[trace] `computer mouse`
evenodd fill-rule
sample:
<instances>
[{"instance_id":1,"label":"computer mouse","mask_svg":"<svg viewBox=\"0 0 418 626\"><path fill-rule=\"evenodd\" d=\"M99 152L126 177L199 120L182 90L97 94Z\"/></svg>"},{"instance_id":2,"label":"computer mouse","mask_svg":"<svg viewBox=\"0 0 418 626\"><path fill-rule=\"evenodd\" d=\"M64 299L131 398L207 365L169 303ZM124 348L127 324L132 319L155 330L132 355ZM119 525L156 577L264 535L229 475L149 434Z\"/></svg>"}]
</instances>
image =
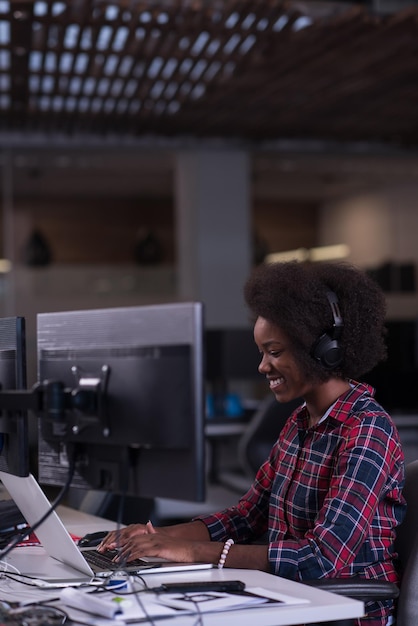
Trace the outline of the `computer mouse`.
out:
<instances>
[{"instance_id":1,"label":"computer mouse","mask_svg":"<svg viewBox=\"0 0 418 626\"><path fill-rule=\"evenodd\" d=\"M78 542L78 547L95 547L99 545L104 538L108 533L110 531L96 531L98 532L89 533L82 537Z\"/></svg>"}]
</instances>

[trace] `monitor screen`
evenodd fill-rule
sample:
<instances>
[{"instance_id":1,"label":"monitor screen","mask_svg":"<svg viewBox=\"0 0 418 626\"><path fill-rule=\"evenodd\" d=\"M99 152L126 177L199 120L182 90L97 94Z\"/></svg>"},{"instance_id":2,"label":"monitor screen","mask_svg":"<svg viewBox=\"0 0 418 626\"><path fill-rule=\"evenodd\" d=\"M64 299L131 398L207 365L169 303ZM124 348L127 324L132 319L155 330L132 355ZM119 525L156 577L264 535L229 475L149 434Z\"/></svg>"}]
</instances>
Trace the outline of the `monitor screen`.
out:
<instances>
[{"instance_id":1,"label":"monitor screen","mask_svg":"<svg viewBox=\"0 0 418 626\"><path fill-rule=\"evenodd\" d=\"M386 338L387 350L387 359L379 364L371 371L364 376L364 380L375 387L377 400L387 410L395 413L416 413L418 406L418 396L416 388L416 382L418 378L418 321L408 319L396 319L386 321L387 334Z\"/></svg>"},{"instance_id":2,"label":"monitor screen","mask_svg":"<svg viewBox=\"0 0 418 626\"><path fill-rule=\"evenodd\" d=\"M0 318L0 384L3 391L21 390L26 389L26 354L25 321L24 317ZM18 410L1 410L0 415L0 470L19 476L27 476L29 472L29 453L27 412Z\"/></svg>"},{"instance_id":3,"label":"monitor screen","mask_svg":"<svg viewBox=\"0 0 418 626\"><path fill-rule=\"evenodd\" d=\"M98 407L91 411L79 411L79 399L55 419L49 415L39 420L39 483L62 486L67 479L69 451L75 449L77 453L76 470L72 485L145 497L162 497L200 501L204 499L205 470L204 464L203 313L202 303L176 303L145 306L37 314L38 367L38 381L58 381L74 391L90 387L100 389Z\"/></svg>"},{"instance_id":4,"label":"monitor screen","mask_svg":"<svg viewBox=\"0 0 418 626\"><path fill-rule=\"evenodd\" d=\"M260 378L258 367L260 363L260 354L254 340L254 336L253 327L247 328L209 329L205 331L206 376L208 381L212 382L239 379L251 380Z\"/></svg>"}]
</instances>

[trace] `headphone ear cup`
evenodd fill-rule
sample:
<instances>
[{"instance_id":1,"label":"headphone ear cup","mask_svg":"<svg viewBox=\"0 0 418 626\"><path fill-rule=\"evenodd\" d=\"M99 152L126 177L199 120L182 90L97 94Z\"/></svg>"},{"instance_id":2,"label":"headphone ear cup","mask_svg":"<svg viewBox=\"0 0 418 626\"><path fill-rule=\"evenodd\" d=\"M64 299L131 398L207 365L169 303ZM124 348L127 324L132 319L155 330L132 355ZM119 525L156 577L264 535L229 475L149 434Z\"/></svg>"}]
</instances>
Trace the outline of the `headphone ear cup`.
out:
<instances>
[{"instance_id":1,"label":"headphone ear cup","mask_svg":"<svg viewBox=\"0 0 418 626\"><path fill-rule=\"evenodd\" d=\"M325 333L319 337L312 350L312 356L321 363L321 364L325 369L330 370L337 368L342 363L342 351L337 339L333 339L329 334Z\"/></svg>"}]
</instances>

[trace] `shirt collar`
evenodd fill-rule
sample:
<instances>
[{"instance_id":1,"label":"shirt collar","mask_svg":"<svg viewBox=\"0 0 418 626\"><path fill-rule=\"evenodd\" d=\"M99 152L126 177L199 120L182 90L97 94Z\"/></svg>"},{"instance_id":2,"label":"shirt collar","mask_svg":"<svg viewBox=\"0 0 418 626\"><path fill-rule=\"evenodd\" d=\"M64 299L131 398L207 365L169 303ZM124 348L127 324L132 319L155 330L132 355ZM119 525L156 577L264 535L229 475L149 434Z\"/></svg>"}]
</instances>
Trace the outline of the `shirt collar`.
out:
<instances>
[{"instance_id":1,"label":"shirt collar","mask_svg":"<svg viewBox=\"0 0 418 626\"><path fill-rule=\"evenodd\" d=\"M369 384L355 381L350 379L348 382L350 383L350 389L342 394L327 410L316 425L320 424L330 417L339 422L344 422L348 414L351 412L354 405L360 398L373 397L375 393L375 389ZM308 420L308 416L305 402L298 411L296 417L303 427L306 428L306 423Z\"/></svg>"}]
</instances>

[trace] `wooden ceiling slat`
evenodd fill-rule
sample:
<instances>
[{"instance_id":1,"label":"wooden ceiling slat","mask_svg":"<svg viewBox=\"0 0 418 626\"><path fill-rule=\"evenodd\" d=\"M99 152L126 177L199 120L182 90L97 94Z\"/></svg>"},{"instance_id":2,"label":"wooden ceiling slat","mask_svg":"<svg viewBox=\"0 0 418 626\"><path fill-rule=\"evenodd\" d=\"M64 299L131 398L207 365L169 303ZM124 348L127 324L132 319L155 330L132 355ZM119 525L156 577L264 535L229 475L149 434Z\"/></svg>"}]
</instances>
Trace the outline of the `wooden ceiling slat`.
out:
<instances>
[{"instance_id":1,"label":"wooden ceiling slat","mask_svg":"<svg viewBox=\"0 0 418 626\"><path fill-rule=\"evenodd\" d=\"M403 75L417 73L418 69L416 61L417 56L411 50L409 54L404 54L405 50L399 51L388 50L388 46L377 45L371 35L369 48L366 44L354 59L352 55L346 54L347 63L343 64L343 58L335 60L341 70L338 76L334 70L325 74L334 78L334 82L327 80L321 82L317 76L318 87L315 91L312 86L315 82L312 77L305 83L310 86L305 90L305 100L298 105L298 115L309 115L309 112L316 114L317 119L323 118L328 120L333 117L333 111L338 111L338 116L334 115L338 120L345 119L352 119L361 106L361 117L364 118L370 110L370 114L374 114L379 102L385 99L392 99L397 92L397 83L404 81ZM290 118L294 117L289 108L283 114L282 122L287 125L291 123ZM393 41L389 33L388 40Z\"/></svg>"},{"instance_id":2,"label":"wooden ceiling slat","mask_svg":"<svg viewBox=\"0 0 418 626\"><path fill-rule=\"evenodd\" d=\"M323 57L316 56L312 64L316 67L316 74L309 74L308 69L301 64L298 58L295 64L303 67L302 72L296 70L288 75L290 81L282 80L278 76L277 85L273 87L267 92L259 87L257 99L260 105L260 113L272 114L275 107L277 112L283 110L282 127L289 127L295 117L303 119L305 110L314 112L322 109L323 115L327 116L332 115L333 106L338 111L338 100L344 98L345 94L339 92L338 85L335 85L335 80L340 81L343 87L347 88L347 81L344 76L344 68L352 68L351 56L345 52L343 59L333 59L333 67L338 66L343 77L341 78L332 66L327 73L327 63L323 63ZM385 62L385 53L387 56L387 46L371 46ZM254 102L250 100L246 100L248 114L255 115ZM350 71L353 76L364 76L364 68L356 68ZM296 96L295 87L300 93L298 105L292 98L292 90ZM247 75L247 82L241 81L247 91L251 81ZM364 81L368 86L374 79L374 74ZM233 95L224 92L222 97L226 100ZM379 77L381 84L385 85L385 75ZM296 117L294 108L295 104L299 108ZM324 93L325 88L329 89L329 94ZM314 103L312 99L312 94L316 94ZM365 54L366 64L369 57ZM328 54L328 63L332 59ZM362 49L362 54L368 51ZM353 114L353 110L351 110L350 118ZM309 123L314 124L312 118ZM365 93L363 87L361 94ZM267 101L270 106L265 106ZM260 83L264 80L260 78ZM234 87L238 86L234 82Z\"/></svg>"},{"instance_id":3,"label":"wooden ceiling slat","mask_svg":"<svg viewBox=\"0 0 418 626\"><path fill-rule=\"evenodd\" d=\"M330 31L321 25L311 27L284 43L276 56L277 62L275 68L271 67L271 61L266 65L265 72L270 74L272 80L268 81L264 78L264 89L255 96L254 101L272 97L276 94L285 94L296 86L303 86L304 90L311 88L316 91L317 87L316 79L320 78L327 80L328 70L333 68L332 77L338 76L344 67L351 62L350 52L351 42L362 36L365 31L370 36L370 29L361 21L355 20ZM340 50L344 50L342 67L339 57ZM335 69L338 64L338 72L335 74Z\"/></svg>"},{"instance_id":4,"label":"wooden ceiling slat","mask_svg":"<svg viewBox=\"0 0 418 626\"><path fill-rule=\"evenodd\" d=\"M208 102L213 107L223 107L222 101L234 99L234 91L236 101L245 102L248 115L254 116L259 108L261 116L277 106L277 95L281 96L285 108L295 106L291 94L295 88L303 93L307 87L308 81L312 79L305 68L307 64L312 63L312 57L319 58L322 49L328 50L336 47L341 38L341 34L333 31L327 32L322 28L314 26L291 37L285 35L283 44L271 48L270 54L274 51L274 55L264 59L259 59L256 66L246 68L246 72L241 75L237 70L238 76L223 90L213 90L208 98ZM305 36L309 40L313 38L316 44L312 47L304 42ZM350 16L350 21L359 19L359 11ZM294 14L291 19L295 22L300 14ZM349 32L344 35L349 39L353 32ZM326 77L326 72L320 72L320 77ZM281 39L280 35L275 40L281 44ZM314 49L316 54L311 55Z\"/></svg>"},{"instance_id":5,"label":"wooden ceiling slat","mask_svg":"<svg viewBox=\"0 0 418 626\"><path fill-rule=\"evenodd\" d=\"M234 26L228 31L225 37L225 29L218 28L218 36L226 43L234 34L242 36L239 26L252 10L255 17L254 21L256 25L262 20L267 20L268 26L265 30L269 31L277 19L283 14L282 9L283 3L272 3L267 12L262 5L248 2L244 3L240 2L234 7L234 11L238 9L241 11L241 18L237 20ZM236 66L234 73L239 75L239 68L245 64L245 57L234 51L227 59L224 50L224 46L220 46L218 52L214 57L214 61L219 63L221 67L227 62L232 63ZM201 118L206 118L206 128L210 130L218 124L220 114L217 107L212 106L210 117L204 111ZM224 82L227 77L222 77L223 71L220 69L217 76L217 86L213 89L218 89L218 93L222 93L219 89L219 82ZM257 32L258 39L266 40L266 34L264 31L262 36ZM225 13L224 23L225 23L233 12ZM207 44L201 52L200 56L204 55L208 48L209 42ZM180 97L179 100L187 105L187 97ZM248 29L246 36L250 33L254 33L254 27ZM182 79L182 86L190 77L189 76ZM211 88L210 81L206 86L206 90ZM197 59L192 67L191 72L198 62ZM198 33L204 28L200 27ZM234 86L237 80L234 79Z\"/></svg>"}]
</instances>

